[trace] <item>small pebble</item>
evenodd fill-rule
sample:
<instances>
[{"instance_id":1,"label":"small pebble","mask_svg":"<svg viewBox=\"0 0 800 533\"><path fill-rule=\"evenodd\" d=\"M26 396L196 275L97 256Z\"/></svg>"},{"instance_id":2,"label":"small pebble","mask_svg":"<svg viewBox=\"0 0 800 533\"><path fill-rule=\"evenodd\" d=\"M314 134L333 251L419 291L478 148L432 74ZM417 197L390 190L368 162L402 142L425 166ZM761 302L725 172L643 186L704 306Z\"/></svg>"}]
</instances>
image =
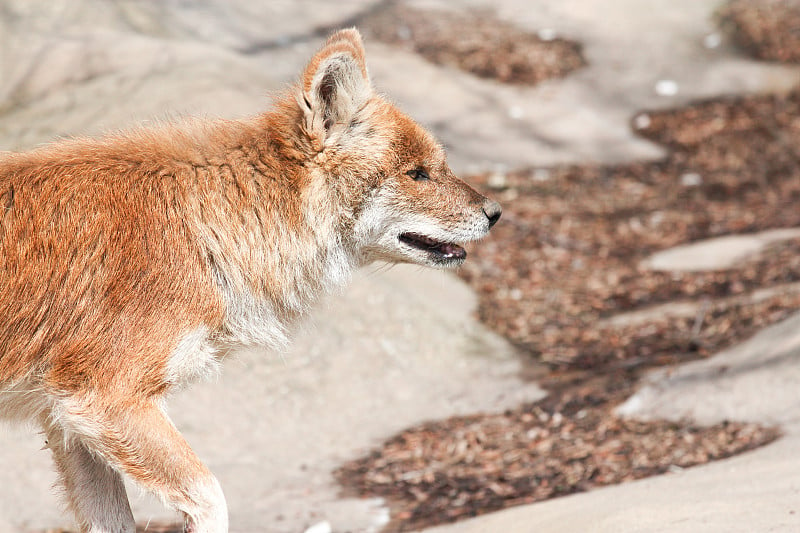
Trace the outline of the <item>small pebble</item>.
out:
<instances>
[{"instance_id":1,"label":"small pebble","mask_svg":"<svg viewBox=\"0 0 800 533\"><path fill-rule=\"evenodd\" d=\"M519 197L519 193L517 189L513 188L508 188L501 193L503 201L508 202L515 200Z\"/></svg>"},{"instance_id":2,"label":"small pebble","mask_svg":"<svg viewBox=\"0 0 800 533\"><path fill-rule=\"evenodd\" d=\"M721 44L722 40L720 33L712 33L705 36L703 40L703 44L706 48L711 49L717 48Z\"/></svg>"},{"instance_id":3,"label":"small pebble","mask_svg":"<svg viewBox=\"0 0 800 533\"><path fill-rule=\"evenodd\" d=\"M681 174L680 181L683 186L689 187L693 187L701 185L703 180L701 175L693 172Z\"/></svg>"},{"instance_id":4,"label":"small pebble","mask_svg":"<svg viewBox=\"0 0 800 533\"><path fill-rule=\"evenodd\" d=\"M633 122L635 128L640 130L648 128L651 124L651 120L649 115L645 113L641 113L634 118Z\"/></svg>"},{"instance_id":5,"label":"small pebble","mask_svg":"<svg viewBox=\"0 0 800 533\"><path fill-rule=\"evenodd\" d=\"M545 168L538 168L533 171L532 177L534 181L543 182L549 180L551 176L549 170Z\"/></svg>"},{"instance_id":6,"label":"small pebble","mask_svg":"<svg viewBox=\"0 0 800 533\"><path fill-rule=\"evenodd\" d=\"M322 521L307 528L304 533L332 533L332 527L328 521Z\"/></svg>"},{"instance_id":7,"label":"small pebble","mask_svg":"<svg viewBox=\"0 0 800 533\"><path fill-rule=\"evenodd\" d=\"M678 84L673 80L664 79L656 82L655 87L655 92L660 96L675 96L678 92Z\"/></svg>"},{"instance_id":8,"label":"small pebble","mask_svg":"<svg viewBox=\"0 0 800 533\"><path fill-rule=\"evenodd\" d=\"M554 29L550 28L543 28L538 30L537 34L540 39L544 41L551 41L557 38L557 33Z\"/></svg>"},{"instance_id":9,"label":"small pebble","mask_svg":"<svg viewBox=\"0 0 800 533\"><path fill-rule=\"evenodd\" d=\"M664 218L664 213L660 211L657 211L652 214L650 218L650 224L653 226L659 226L663 221L665 217Z\"/></svg>"},{"instance_id":10,"label":"small pebble","mask_svg":"<svg viewBox=\"0 0 800 533\"><path fill-rule=\"evenodd\" d=\"M494 172L487 178L487 184L490 188L499 190L507 187L507 181L506 174L502 172Z\"/></svg>"},{"instance_id":11,"label":"small pebble","mask_svg":"<svg viewBox=\"0 0 800 533\"><path fill-rule=\"evenodd\" d=\"M521 107L517 106L511 106L508 111L508 115L513 119L518 120L522 119L524 116L524 111Z\"/></svg>"},{"instance_id":12,"label":"small pebble","mask_svg":"<svg viewBox=\"0 0 800 533\"><path fill-rule=\"evenodd\" d=\"M397 26L397 36L402 40L407 41L412 38L412 34L411 30L408 26L404 25Z\"/></svg>"}]
</instances>

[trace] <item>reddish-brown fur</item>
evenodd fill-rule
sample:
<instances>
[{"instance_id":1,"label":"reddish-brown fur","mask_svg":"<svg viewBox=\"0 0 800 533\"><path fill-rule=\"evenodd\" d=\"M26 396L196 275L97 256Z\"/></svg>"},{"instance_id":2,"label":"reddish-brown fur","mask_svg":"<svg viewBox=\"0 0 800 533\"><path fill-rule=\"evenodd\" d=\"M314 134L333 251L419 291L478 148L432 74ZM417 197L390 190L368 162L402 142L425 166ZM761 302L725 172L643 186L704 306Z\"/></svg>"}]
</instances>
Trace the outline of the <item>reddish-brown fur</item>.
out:
<instances>
[{"instance_id":1,"label":"reddish-brown fur","mask_svg":"<svg viewBox=\"0 0 800 533\"><path fill-rule=\"evenodd\" d=\"M352 29L335 34L309 64L298 87L278 101L273 110L251 120L173 125L109 136L99 140L68 140L27 153L0 156L0 408L7 417L33 417L43 424L72 507L84 531L132 531L133 523L118 476L123 472L187 515L187 529L199 532L226 531L225 503L217 483L164 415L161 405L168 390L206 373L230 346L256 342L280 346L288 328L324 291L344 283L351 270L376 259L448 266L461 262L397 243L400 232L424 233L442 242L461 242L481 237L499 215L499 207L452 176L440 147L426 131L371 91L360 36ZM88 478L120 495L105 503L83 486ZM405 173L423 167L431 179L415 181Z\"/></svg>"}]
</instances>

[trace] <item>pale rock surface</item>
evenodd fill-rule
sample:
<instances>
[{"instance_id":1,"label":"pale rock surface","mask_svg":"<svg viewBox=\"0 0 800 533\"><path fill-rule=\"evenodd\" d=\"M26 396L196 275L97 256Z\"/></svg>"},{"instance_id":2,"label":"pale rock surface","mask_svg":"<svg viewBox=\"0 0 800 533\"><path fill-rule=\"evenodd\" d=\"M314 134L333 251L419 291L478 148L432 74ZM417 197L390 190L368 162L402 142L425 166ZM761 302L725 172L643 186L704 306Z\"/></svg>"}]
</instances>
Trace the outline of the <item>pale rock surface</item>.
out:
<instances>
[{"instance_id":1,"label":"pale rock surface","mask_svg":"<svg viewBox=\"0 0 800 533\"><path fill-rule=\"evenodd\" d=\"M705 271L722 270L731 268L742 261L757 254L770 244L776 242L800 237L800 229L796 228L770 230L752 234L732 235L714 238L668 249L654 254L643 262L644 267L652 270L667 271Z\"/></svg>"}]
</instances>

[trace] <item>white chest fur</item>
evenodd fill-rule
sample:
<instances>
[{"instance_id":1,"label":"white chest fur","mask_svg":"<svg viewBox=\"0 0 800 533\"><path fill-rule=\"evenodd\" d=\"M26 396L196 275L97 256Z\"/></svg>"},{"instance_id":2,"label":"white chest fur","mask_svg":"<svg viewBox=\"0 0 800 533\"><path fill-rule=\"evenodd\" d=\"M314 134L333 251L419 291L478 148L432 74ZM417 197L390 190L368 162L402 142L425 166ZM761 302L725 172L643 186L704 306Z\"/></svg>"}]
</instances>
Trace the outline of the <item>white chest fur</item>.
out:
<instances>
[{"instance_id":1,"label":"white chest fur","mask_svg":"<svg viewBox=\"0 0 800 533\"><path fill-rule=\"evenodd\" d=\"M165 381L179 388L193 382L210 379L218 374L220 367L218 355L220 350L212 341L208 327L200 326L184 335L180 340L171 355L166 366Z\"/></svg>"}]
</instances>

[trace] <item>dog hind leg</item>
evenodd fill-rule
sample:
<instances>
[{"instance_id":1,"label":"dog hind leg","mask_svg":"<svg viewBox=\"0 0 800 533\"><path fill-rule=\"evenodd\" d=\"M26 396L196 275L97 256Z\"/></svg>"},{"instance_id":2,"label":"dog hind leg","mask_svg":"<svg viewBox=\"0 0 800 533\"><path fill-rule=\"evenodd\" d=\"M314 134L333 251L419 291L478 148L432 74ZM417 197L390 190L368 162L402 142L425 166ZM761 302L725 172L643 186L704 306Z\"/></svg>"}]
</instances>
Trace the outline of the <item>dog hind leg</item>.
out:
<instances>
[{"instance_id":1,"label":"dog hind leg","mask_svg":"<svg viewBox=\"0 0 800 533\"><path fill-rule=\"evenodd\" d=\"M81 435L81 440L90 451L101 457L116 470L127 475L144 488L152 492L166 504L184 514L186 532L191 533L228 533L227 505L219 483L196 455L157 403L151 400L143 400L120 407L115 401L105 408L97 402L82 405L73 403L63 411L62 421Z\"/></svg>"},{"instance_id":2,"label":"dog hind leg","mask_svg":"<svg viewBox=\"0 0 800 533\"><path fill-rule=\"evenodd\" d=\"M129 504L121 475L98 456L89 451L79 437L66 439L63 431L58 425L48 425L45 430L47 438L69 505L76 517L81 531L87 533L134 533L135 523Z\"/></svg>"}]
</instances>

